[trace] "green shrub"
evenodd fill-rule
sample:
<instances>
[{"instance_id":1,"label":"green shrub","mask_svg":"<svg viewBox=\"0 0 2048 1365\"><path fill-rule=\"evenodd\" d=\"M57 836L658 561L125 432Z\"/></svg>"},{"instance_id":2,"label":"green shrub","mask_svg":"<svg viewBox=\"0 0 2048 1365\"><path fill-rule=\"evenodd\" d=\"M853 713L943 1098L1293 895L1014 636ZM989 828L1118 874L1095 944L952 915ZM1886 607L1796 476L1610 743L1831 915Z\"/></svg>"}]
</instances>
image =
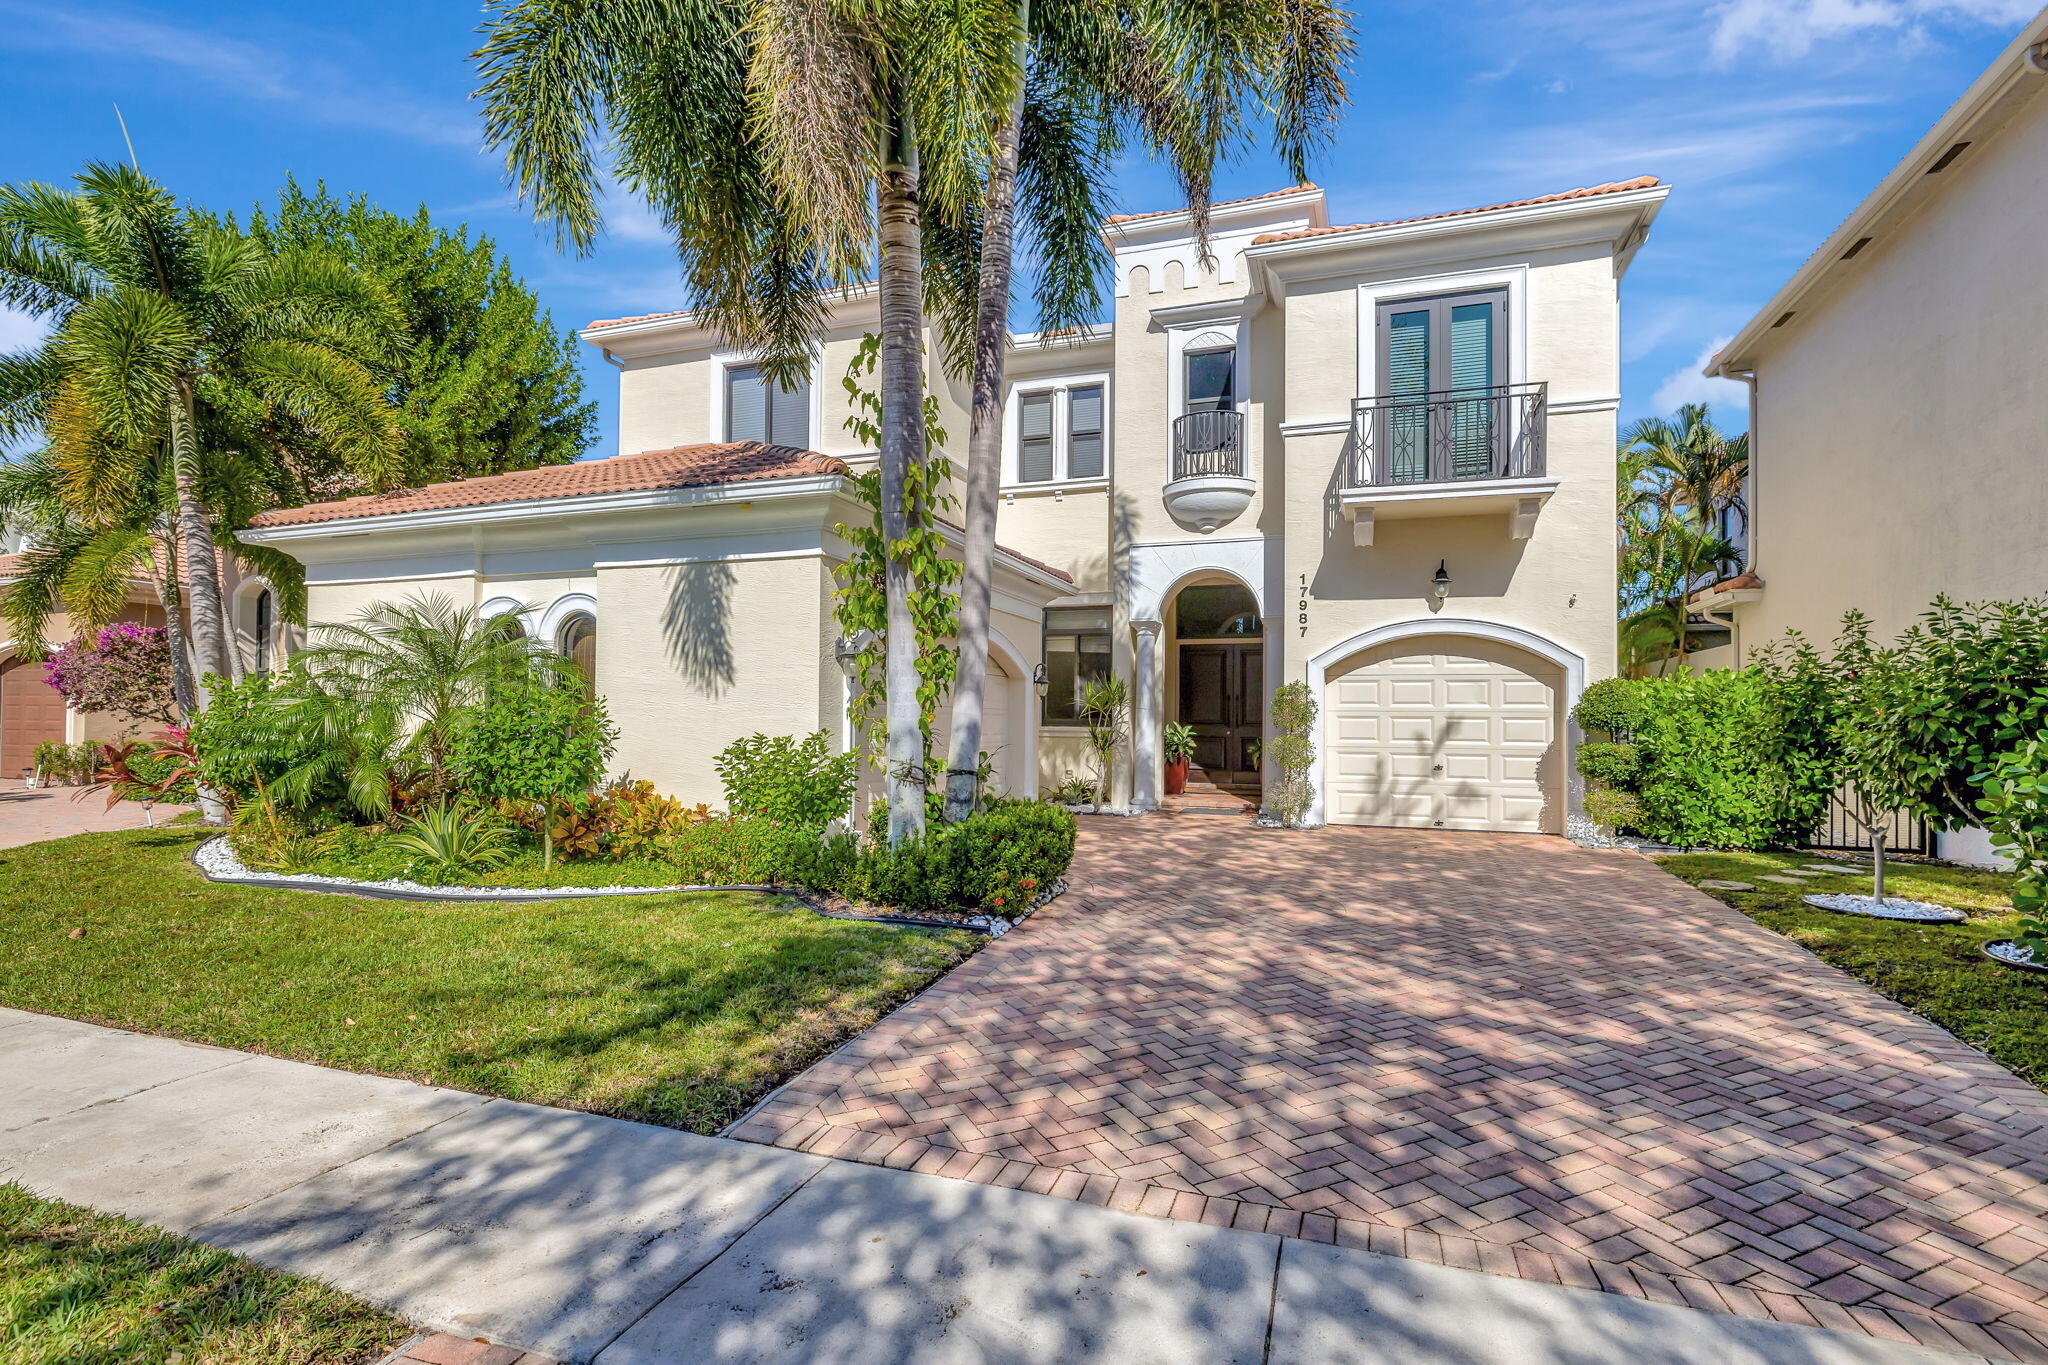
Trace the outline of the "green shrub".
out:
<instances>
[{"instance_id":1,"label":"green shrub","mask_svg":"<svg viewBox=\"0 0 2048 1365\"><path fill-rule=\"evenodd\" d=\"M1572 719L1586 732L1606 734L1613 741L1624 742L1633 737L1641 720L1644 689L1653 685L1642 680L1612 677L1594 683L1586 688L1571 713Z\"/></svg>"},{"instance_id":2,"label":"green shrub","mask_svg":"<svg viewBox=\"0 0 2048 1365\"><path fill-rule=\"evenodd\" d=\"M2013 941L2032 952L2034 962L2048 962L2048 740L2031 738L2000 756L1989 772L1974 777L1984 792L1977 805L1996 847L2013 861L2016 875L2011 900L2020 917L2020 928Z\"/></svg>"},{"instance_id":3,"label":"green shrub","mask_svg":"<svg viewBox=\"0 0 2048 1365\"><path fill-rule=\"evenodd\" d=\"M1295 681L1282 685L1272 694L1271 713L1275 736L1261 756L1278 767L1279 773L1266 801L1269 809L1289 828L1299 827L1316 797L1309 774L1315 759L1314 733L1318 706L1306 682Z\"/></svg>"},{"instance_id":4,"label":"green shrub","mask_svg":"<svg viewBox=\"0 0 2048 1365\"><path fill-rule=\"evenodd\" d=\"M587 695L580 680L532 673L490 687L481 704L459 714L454 724L449 764L466 793L492 801L532 801L547 807L562 799L585 795L602 775L618 731L609 721L601 700ZM554 821L542 821L543 865L551 867L555 848Z\"/></svg>"},{"instance_id":5,"label":"green shrub","mask_svg":"<svg viewBox=\"0 0 2048 1365\"><path fill-rule=\"evenodd\" d=\"M849 814L854 789L857 757L854 753L832 754L826 735L821 731L802 738L756 734L732 743L713 760L720 776L729 812L736 817L756 817L800 829L819 830Z\"/></svg>"},{"instance_id":6,"label":"green shrub","mask_svg":"<svg viewBox=\"0 0 2048 1365\"><path fill-rule=\"evenodd\" d=\"M234 802L253 800L292 771L310 769L321 753L321 739L316 729L303 724L296 704L305 699L307 689L295 676L261 673L232 684L216 677L207 710L192 720L188 730L197 758L199 779ZM339 778L317 782L303 806L320 806L342 802L344 795Z\"/></svg>"},{"instance_id":7,"label":"green shrub","mask_svg":"<svg viewBox=\"0 0 2048 1365\"><path fill-rule=\"evenodd\" d=\"M758 817L725 817L693 823L668 838L667 847L681 883L707 885L796 884L827 892L840 892L847 884L857 855L852 835L822 836L818 831L802 829Z\"/></svg>"},{"instance_id":8,"label":"green shrub","mask_svg":"<svg viewBox=\"0 0 2048 1365\"><path fill-rule=\"evenodd\" d=\"M1642 820L1642 804L1634 793L1616 789L1598 788L1587 791L1584 798L1584 810L1587 817L1601 827L1616 830L1635 830Z\"/></svg>"},{"instance_id":9,"label":"green shrub","mask_svg":"<svg viewBox=\"0 0 2048 1365\"><path fill-rule=\"evenodd\" d=\"M847 893L867 903L894 907L912 913L971 911L996 915L1014 915L1065 873L1071 862L1078 825L1071 813L1046 802L1018 802L981 812L953 825L931 827L923 838L892 849L880 842L863 849Z\"/></svg>"},{"instance_id":10,"label":"green shrub","mask_svg":"<svg viewBox=\"0 0 2048 1365\"><path fill-rule=\"evenodd\" d=\"M92 742L73 744L50 741L38 745L32 755L33 766L42 783L53 786L79 785L92 782L98 766L99 744Z\"/></svg>"},{"instance_id":11,"label":"green shrub","mask_svg":"<svg viewBox=\"0 0 2048 1365\"><path fill-rule=\"evenodd\" d=\"M1636 745L1611 742L1590 742L1579 746L1576 763L1579 773L1589 782L1604 788L1616 788L1625 791L1633 789L1642 767L1641 751Z\"/></svg>"},{"instance_id":12,"label":"green shrub","mask_svg":"<svg viewBox=\"0 0 2048 1365\"><path fill-rule=\"evenodd\" d=\"M1673 845L1752 849L1771 846L1779 831L1788 777L1783 763L1784 729L1768 676L1750 668L1665 677L1640 687L1636 738L1642 760L1640 832Z\"/></svg>"}]
</instances>

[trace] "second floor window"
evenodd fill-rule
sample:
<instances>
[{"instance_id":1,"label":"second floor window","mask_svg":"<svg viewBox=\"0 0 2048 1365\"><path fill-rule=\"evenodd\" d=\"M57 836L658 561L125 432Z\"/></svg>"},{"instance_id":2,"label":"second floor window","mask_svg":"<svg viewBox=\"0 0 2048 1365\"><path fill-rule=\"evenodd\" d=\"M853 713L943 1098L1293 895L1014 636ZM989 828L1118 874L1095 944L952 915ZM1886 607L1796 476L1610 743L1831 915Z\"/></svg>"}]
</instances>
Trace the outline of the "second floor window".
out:
<instances>
[{"instance_id":1,"label":"second floor window","mask_svg":"<svg viewBox=\"0 0 2048 1365\"><path fill-rule=\"evenodd\" d=\"M810 385L808 380L791 390L773 384L757 364L731 366L727 371L726 440L755 442L805 449L809 446Z\"/></svg>"},{"instance_id":2,"label":"second floor window","mask_svg":"<svg viewBox=\"0 0 2048 1365\"><path fill-rule=\"evenodd\" d=\"M1100 479L1106 474L1105 447L1106 415L1105 387L1098 383L1023 393L1018 396L1018 433L1017 482L1026 484Z\"/></svg>"}]
</instances>

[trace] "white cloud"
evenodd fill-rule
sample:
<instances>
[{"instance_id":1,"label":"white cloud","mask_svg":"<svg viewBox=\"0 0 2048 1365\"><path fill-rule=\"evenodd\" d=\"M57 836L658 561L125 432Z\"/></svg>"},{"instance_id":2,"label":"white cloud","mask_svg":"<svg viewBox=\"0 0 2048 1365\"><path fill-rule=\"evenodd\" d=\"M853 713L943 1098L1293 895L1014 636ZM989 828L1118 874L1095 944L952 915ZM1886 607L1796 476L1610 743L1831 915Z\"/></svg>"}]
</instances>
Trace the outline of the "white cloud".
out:
<instances>
[{"instance_id":1,"label":"white cloud","mask_svg":"<svg viewBox=\"0 0 2048 1365\"><path fill-rule=\"evenodd\" d=\"M1739 412L1746 411L1746 387L1738 381L1708 377L1702 371L1715 353L1732 338L1724 335L1708 343L1693 362L1674 371L1663 380L1653 395L1652 406L1657 415L1668 415L1686 403L1704 403L1717 408L1733 407ZM1725 420L1720 424L1725 427L1738 424Z\"/></svg>"},{"instance_id":2,"label":"white cloud","mask_svg":"<svg viewBox=\"0 0 2048 1365\"><path fill-rule=\"evenodd\" d=\"M63 52L86 56L101 65L125 60L184 69L210 82L225 94L291 107L315 122L377 130L422 142L473 149L480 143L477 121L462 105L423 100L394 87L363 81L343 62L311 58L253 43L216 31L178 27L134 11L103 5L56 6L19 0L0 0L0 48L21 52Z\"/></svg>"},{"instance_id":3,"label":"white cloud","mask_svg":"<svg viewBox=\"0 0 2048 1365\"><path fill-rule=\"evenodd\" d=\"M2032 0L1728 0L1713 11L1716 22L1710 45L1714 57L1727 62L1753 47L1781 60L1802 57L1819 44L1832 40L1888 32L1915 44L1926 40L1926 25L1937 22L1996 26L2019 25L2036 11Z\"/></svg>"}]
</instances>

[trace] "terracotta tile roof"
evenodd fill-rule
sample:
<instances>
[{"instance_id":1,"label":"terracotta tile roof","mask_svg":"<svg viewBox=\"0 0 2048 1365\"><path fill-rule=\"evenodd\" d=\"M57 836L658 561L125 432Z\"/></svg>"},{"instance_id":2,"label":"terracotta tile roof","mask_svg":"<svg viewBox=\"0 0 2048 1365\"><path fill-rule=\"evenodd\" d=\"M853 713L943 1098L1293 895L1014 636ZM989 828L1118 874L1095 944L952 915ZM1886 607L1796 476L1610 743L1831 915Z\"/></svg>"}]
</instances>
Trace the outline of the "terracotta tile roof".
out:
<instances>
[{"instance_id":1,"label":"terracotta tile roof","mask_svg":"<svg viewBox=\"0 0 2048 1365\"><path fill-rule=\"evenodd\" d=\"M1302 183L1241 198L1213 203L1211 209L1240 205L1270 198L1278 197L1318 188L1311 181ZM1165 216L1186 211L1184 207L1140 213L1111 215L1103 221L1107 224L1117 224Z\"/></svg>"},{"instance_id":2,"label":"terracotta tile roof","mask_svg":"<svg viewBox=\"0 0 2048 1365\"><path fill-rule=\"evenodd\" d=\"M685 316L696 310L682 309L619 318L595 320L585 324L585 330L599 329L641 322Z\"/></svg>"},{"instance_id":3,"label":"terracotta tile roof","mask_svg":"<svg viewBox=\"0 0 2048 1365\"><path fill-rule=\"evenodd\" d=\"M0 578L10 578L17 577L24 571L26 556L20 553L0 553Z\"/></svg>"},{"instance_id":4,"label":"terracotta tile roof","mask_svg":"<svg viewBox=\"0 0 2048 1365\"><path fill-rule=\"evenodd\" d=\"M472 507L540 499L696 487L794 477L845 473L848 466L836 458L793 448L742 442L695 445L486 476L270 511L253 518L251 525L259 528L327 522L366 517Z\"/></svg>"},{"instance_id":5,"label":"terracotta tile roof","mask_svg":"<svg viewBox=\"0 0 2048 1365\"><path fill-rule=\"evenodd\" d=\"M1754 572L1745 572L1710 585L1693 594L1688 600L1688 604L1699 604L1724 592L1743 590L1762 590L1765 585L1763 580Z\"/></svg>"},{"instance_id":6,"label":"terracotta tile roof","mask_svg":"<svg viewBox=\"0 0 2048 1365\"><path fill-rule=\"evenodd\" d=\"M839 458L812 451L747 442L703 444L513 472L271 511L258 515L250 524L258 528L326 523L368 517L437 510L452 510L531 500L698 487L796 477L849 474L849 466ZM1001 553L1071 584L1069 573L1000 545ZM20 556L0 556L1 565Z\"/></svg>"},{"instance_id":7,"label":"terracotta tile roof","mask_svg":"<svg viewBox=\"0 0 2048 1365\"><path fill-rule=\"evenodd\" d=\"M1592 197L1654 187L1661 183L1656 176L1643 176L1631 179L1578 188L1514 201L1399 219L1375 222L1302 229L1282 233L1264 234L1254 239L1254 245L1302 239L1382 227L1452 218L1507 209L1525 207Z\"/></svg>"}]
</instances>

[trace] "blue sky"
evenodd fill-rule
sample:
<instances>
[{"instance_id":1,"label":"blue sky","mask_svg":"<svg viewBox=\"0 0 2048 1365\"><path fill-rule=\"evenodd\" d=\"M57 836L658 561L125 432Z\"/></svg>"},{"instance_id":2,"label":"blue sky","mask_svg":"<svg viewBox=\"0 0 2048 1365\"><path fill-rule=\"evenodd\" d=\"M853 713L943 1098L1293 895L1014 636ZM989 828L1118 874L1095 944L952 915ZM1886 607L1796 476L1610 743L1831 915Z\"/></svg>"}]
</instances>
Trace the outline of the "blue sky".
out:
<instances>
[{"instance_id":1,"label":"blue sky","mask_svg":"<svg viewBox=\"0 0 2048 1365\"><path fill-rule=\"evenodd\" d=\"M1704 397L1739 422L1735 387L1697 378L1701 357L1746 320L2035 12L2034 0L1390 0L1360 7L1350 110L1335 143L1314 168L1336 222L1375 220L1492 202L1649 173L1676 187L1626 284L1624 319L1624 420ZM271 196L288 172L408 211L422 202L443 221L466 221L497 239L563 326L686 303L659 226L629 201L616 204L606 237L588 259L558 255L507 195L497 162L480 151L470 60L482 14L476 5L367 0L341 5L0 0L0 102L7 124L0 180L64 180L86 159L124 154L113 106L121 105L144 167L196 203L240 211ZM1171 185L1156 169L1135 158L1120 168L1122 209L1170 207ZM1223 197L1269 190L1285 180L1269 157L1249 154L1222 177ZM594 353L585 366L602 414L597 454L615 453L615 382ZM23 345L37 334L29 320L0 311L0 349Z\"/></svg>"}]
</instances>

